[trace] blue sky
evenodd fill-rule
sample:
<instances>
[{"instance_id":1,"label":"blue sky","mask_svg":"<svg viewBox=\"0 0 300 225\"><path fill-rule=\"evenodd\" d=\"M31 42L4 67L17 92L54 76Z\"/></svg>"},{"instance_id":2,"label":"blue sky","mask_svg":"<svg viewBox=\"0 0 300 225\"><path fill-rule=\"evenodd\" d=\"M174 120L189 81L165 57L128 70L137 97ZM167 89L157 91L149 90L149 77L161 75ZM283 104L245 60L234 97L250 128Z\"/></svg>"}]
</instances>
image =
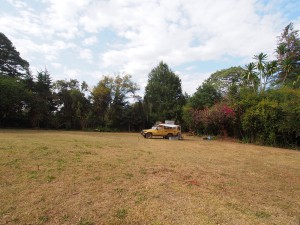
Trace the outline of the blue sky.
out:
<instances>
[{"instance_id":1,"label":"blue sky","mask_svg":"<svg viewBox=\"0 0 300 225\"><path fill-rule=\"evenodd\" d=\"M91 88L96 85L103 75L111 75L126 73L131 74L134 81L140 85L142 96L147 82L149 72L162 60L168 64L173 71L181 77L183 90L190 94L194 93L197 87L213 72L233 66L242 66L251 61L254 54L262 52L269 54L270 59L274 57L277 37L288 23L293 22L295 29L300 30L300 0L294 0L287 1L281 0L258 1L254 0L137 0L32 0L28 1L10 0L0 0L0 29L13 43L23 58L27 60L30 64L33 74L46 67L52 76L53 80L74 78L88 83Z\"/></svg>"}]
</instances>

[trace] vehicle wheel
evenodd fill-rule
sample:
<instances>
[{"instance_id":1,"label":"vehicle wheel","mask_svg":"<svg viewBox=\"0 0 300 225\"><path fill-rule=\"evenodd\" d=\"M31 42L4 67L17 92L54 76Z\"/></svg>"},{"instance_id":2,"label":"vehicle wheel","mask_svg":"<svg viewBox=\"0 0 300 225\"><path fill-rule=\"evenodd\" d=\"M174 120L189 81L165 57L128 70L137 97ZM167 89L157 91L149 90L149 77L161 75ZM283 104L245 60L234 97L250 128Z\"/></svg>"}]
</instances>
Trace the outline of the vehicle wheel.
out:
<instances>
[{"instance_id":1,"label":"vehicle wheel","mask_svg":"<svg viewBox=\"0 0 300 225\"><path fill-rule=\"evenodd\" d=\"M149 139L152 138L152 133L148 133L144 136Z\"/></svg>"},{"instance_id":2,"label":"vehicle wheel","mask_svg":"<svg viewBox=\"0 0 300 225\"><path fill-rule=\"evenodd\" d=\"M170 139L168 138L173 137L173 135L172 134L168 134L166 137L166 139Z\"/></svg>"}]
</instances>

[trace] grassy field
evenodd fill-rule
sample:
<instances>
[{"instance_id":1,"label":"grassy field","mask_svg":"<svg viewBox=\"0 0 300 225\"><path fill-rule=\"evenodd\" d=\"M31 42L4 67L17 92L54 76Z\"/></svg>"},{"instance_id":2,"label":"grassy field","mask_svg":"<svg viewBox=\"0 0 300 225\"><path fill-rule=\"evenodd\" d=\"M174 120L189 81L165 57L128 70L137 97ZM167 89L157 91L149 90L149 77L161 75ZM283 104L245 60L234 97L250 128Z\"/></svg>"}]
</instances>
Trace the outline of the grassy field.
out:
<instances>
[{"instance_id":1,"label":"grassy field","mask_svg":"<svg viewBox=\"0 0 300 225\"><path fill-rule=\"evenodd\" d=\"M300 152L296 151L221 141L206 141L196 137L186 137L183 141L156 139L146 140L138 134L42 131L18 130L0 130L0 224L73 224L77 225L106 224L249 224L300 224Z\"/></svg>"}]
</instances>

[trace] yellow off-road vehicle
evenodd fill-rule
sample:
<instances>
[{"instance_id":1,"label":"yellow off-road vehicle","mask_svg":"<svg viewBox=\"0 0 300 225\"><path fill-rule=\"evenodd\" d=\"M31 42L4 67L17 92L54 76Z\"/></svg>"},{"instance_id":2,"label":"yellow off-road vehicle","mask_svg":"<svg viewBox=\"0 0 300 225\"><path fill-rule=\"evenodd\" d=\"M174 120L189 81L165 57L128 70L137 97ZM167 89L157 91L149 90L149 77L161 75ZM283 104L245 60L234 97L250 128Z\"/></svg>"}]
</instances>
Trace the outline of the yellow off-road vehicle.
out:
<instances>
[{"instance_id":1,"label":"yellow off-road vehicle","mask_svg":"<svg viewBox=\"0 0 300 225\"><path fill-rule=\"evenodd\" d=\"M173 137L178 137L176 138L181 139L181 129L180 125L166 124L161 123L161 124L156 125L154 126L150 129L142 130L140 134L146 138L151 138L155 136L160 136L164 138L165 139L169 139Z\"/></svg>"}]
</instances>

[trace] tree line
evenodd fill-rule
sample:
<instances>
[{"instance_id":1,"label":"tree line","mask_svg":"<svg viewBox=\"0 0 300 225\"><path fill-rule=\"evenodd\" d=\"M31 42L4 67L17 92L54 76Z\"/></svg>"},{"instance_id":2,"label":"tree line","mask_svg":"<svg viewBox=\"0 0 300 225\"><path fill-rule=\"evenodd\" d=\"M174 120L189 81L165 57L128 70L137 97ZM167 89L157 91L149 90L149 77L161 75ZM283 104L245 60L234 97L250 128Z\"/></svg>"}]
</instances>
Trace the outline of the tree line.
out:
<instances>
[{"instance_id":1,"label":"tree line","mask_svg":"<svg viewBox=\"0 0 300 225\"><path fill-rule=\"evenodd\" d=\"M296 148L300 145L300 44L299 31L294 29L291 22L278 38L278 42L275 51L276 60L269 60L270 56L262 53L253 56L253 61L242 67L233 67L215 72L199 86L196 92L190 96L182 91L180 78L169 67L166 63L161 62L150 71L144 97L137 96L138 86L128 74L108 75L102 77L94 87L88 87L87 82L80 82L75 79L53 81L49 72L45 69L33 75L28 62L22 58L11 42L4 34L0 32L0 127L12 127L52 129L75 129L106 131L138 131L153 124L157 121L174 120L182 125L185 130L198 134L231 136L247 142Z\"/></svg>"}]
</instances>

